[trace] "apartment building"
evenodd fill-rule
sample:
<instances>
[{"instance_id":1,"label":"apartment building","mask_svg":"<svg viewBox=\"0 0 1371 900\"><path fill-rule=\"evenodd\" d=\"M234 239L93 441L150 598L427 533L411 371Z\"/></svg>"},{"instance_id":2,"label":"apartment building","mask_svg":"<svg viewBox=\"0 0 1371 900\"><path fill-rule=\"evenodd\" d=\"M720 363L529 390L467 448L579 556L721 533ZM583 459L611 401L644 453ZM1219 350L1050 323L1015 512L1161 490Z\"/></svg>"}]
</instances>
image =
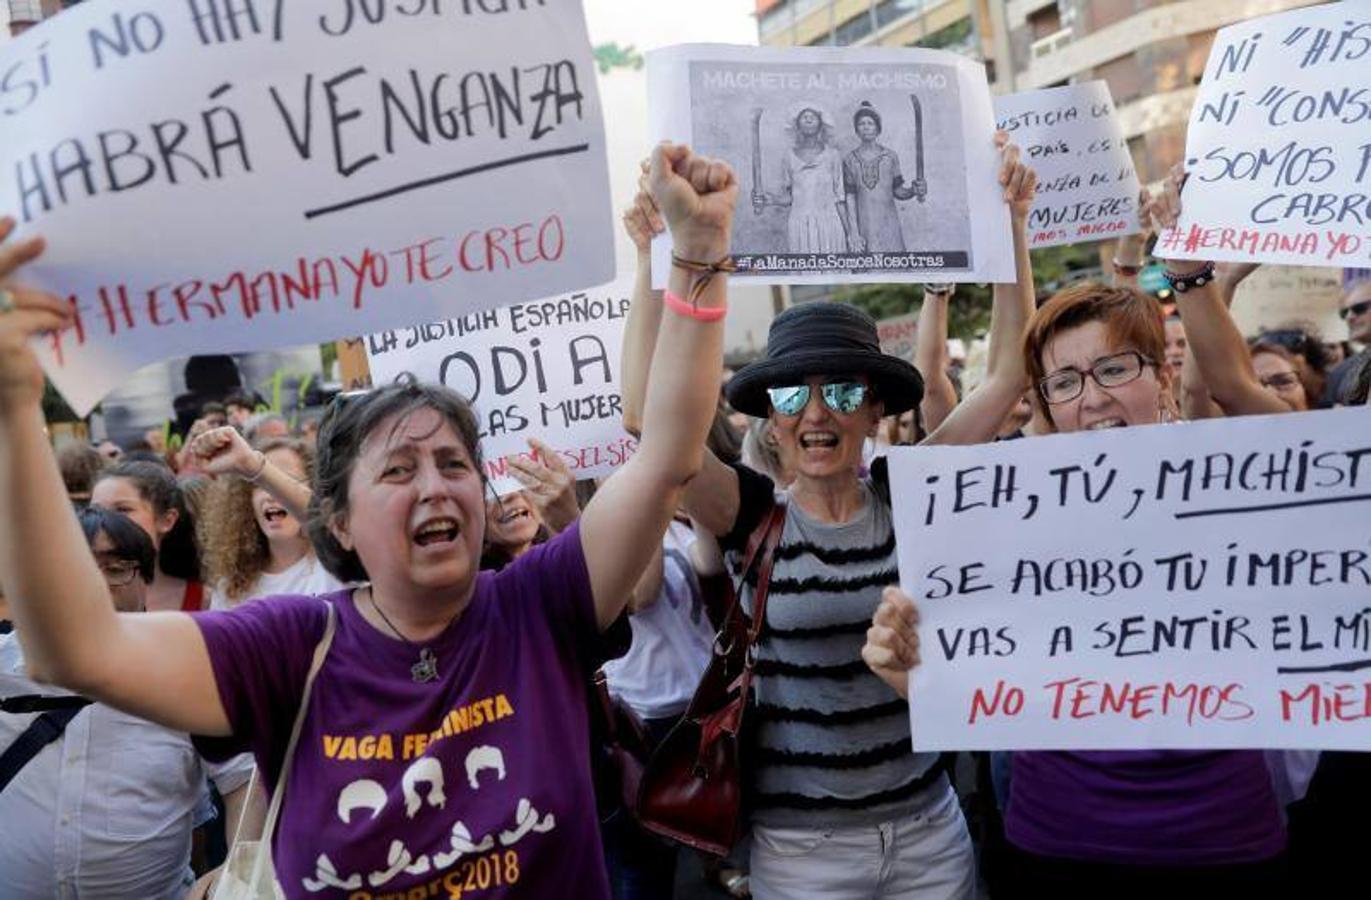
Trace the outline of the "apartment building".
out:
<instances>
[{"instance_id":1,"label":"apartment building","mask_svg":"<svg viewBox=\"0 0 1371 900\"><path fill-rule=\"evenodd\" d=\"M991 74L991 81L995 81L994 8L1000 5L1000 0L755 0L760 43L769 46L873 46L896 47L917 46L954 51L986 62Z\"/></svg>"},{"instance_id":2,"label":"apartment building","mask_svg":"<svg viewBox=\"0 0 1371 900\"><path fill-rule=\"evenodd\" d=\"M1146 183L1158 182L1175 162L1183 158L1186 126L1216 29L1235 22L1312 4L1312 0L1010 0L1002 3L1008 58L1000 56L1001 89L1017 91L1099 79L1107 81L1119 110L1139 176Z\"/></svg>"}]
</instances>

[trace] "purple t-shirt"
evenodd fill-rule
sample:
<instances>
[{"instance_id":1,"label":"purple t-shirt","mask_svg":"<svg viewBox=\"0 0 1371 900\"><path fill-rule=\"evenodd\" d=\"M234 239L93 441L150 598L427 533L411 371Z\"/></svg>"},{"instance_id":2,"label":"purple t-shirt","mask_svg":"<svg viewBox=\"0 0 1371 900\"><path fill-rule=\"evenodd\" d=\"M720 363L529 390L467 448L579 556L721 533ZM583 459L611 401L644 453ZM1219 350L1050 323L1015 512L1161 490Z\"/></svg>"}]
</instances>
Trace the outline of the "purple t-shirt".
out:
<instances>
[{"instance_id":1,"label":"purple t-shirt","mask_svg":"<svg viewBox=\"0 0 1371 900\"><path fill-rule=\"evenodd\" d=\"M1102 751L1094 752L1015 752L1005 822L1007 838L1017 847L1038 855L1106 863L1171 866L1236 864L1270 859L1285 848L1285 834L1270 776L1262 751Z\"/></svg>"},{"instance_id":2,"label":"purple t-shirt","mask_svg":"<svg viewBox=\"0 0 1371 900\"><path fill-rule=\"evenodd\" d=\"M326 596L338 613L332 647L313 687L273 844L278 881L288 896L304 898L458 897L608 897L589 762L585 672L598 632L579 530L575 526L497 573L481 572L470 605L446 631L429 644L437 658L438 681L418 685L410 677L417 649L374 628L361 617L347 591ZM208 756L239 748L253 751L270 788L277 780L312 655L325 626L327 609L319 598L278 597L198 617L234 737L228 740L196 739Z\"/></svg>"}]
</instances>

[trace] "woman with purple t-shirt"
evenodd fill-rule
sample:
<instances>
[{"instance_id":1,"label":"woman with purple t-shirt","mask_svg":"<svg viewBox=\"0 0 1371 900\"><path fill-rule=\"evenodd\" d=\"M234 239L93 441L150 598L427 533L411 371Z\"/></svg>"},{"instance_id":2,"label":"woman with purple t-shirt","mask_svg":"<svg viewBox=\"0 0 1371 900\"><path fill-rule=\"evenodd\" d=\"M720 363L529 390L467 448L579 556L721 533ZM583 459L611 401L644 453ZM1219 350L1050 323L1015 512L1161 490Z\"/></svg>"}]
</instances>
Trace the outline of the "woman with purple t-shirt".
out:
<instances>
[{"instance_id":1,"label":"woman with purple t-shirt","mask_svg":"<svg viewBox=\"0 0 1371 900\"><path fill-rule=\"evenodd\" d=\"M1284 896L1286 834L1263 751L1141 750L1137 751L1015 753L1004 827L1012 851L1004 883L1005 896L1068 898ZM1026 357L1039 409L1057 432L1153 424L1173 419L1175 408L1164 353L1164 328L1156 303L1136 290L1085 283L1066 288L1040 308L1029 323ZM908 689L907 672L918 663L917 613L909 596L888 588L862 653L873 670L903 694ZM1192 289L1205 303L1214 286L1196 284ZM1195 263L1177 263L1180 278L1195 269Z\"/></svg>"},{"instance_id":2,"label":"woman with purple t-shirt","mask_svg":"<svg viewBox=\"0 0 1371 900\"><path fill-rule=\"evenodd\" d=\"M654 152L650 181L680 261L672 271L639 452L600 489L578 523L497 573L478 571L487 508L476 421L466 401L444 388L397 384L334 406L320 431L310 530L321 561L339 580L366 584L324 597L276 597L221 613L116 615L73 514L43 428L41 371L28 343L36 334L72 325L66 302L7 280L17 267L41 253L41 241L6 242L14 222L0 223L0 567L32 675L173 728L197 734L206 753L251 749L270 789L288 772L279 826L272 837L277 884L291 898L455 896L607 898L608 894L588 758L585 675L599 633L615 620L665 533L685 485L698 470L717 397L717 384L696 374L720 368L725 286L714 267L727 255L737 185L729 167L665 143ZM285 757L312 661L330 620L336 628L300 719L300 738L291 760Z\"/></svg>"}]
</instances>

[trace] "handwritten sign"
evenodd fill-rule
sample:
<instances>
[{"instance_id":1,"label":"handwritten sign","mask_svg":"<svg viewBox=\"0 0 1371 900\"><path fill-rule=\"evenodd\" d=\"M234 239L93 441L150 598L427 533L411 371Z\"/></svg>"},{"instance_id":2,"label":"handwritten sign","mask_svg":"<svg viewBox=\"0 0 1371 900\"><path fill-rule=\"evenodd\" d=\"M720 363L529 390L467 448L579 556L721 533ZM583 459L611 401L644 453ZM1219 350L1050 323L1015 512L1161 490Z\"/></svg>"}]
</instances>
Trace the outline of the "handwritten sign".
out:
<instances>
[{"instance_id":1,"label":"handwritten sign","mask_svg":"<svg viewBox=\"0 0 1371 900\"><path fill-rule=\"evenodd\" d=\"M887 282L1013 281L1014 269L1008 212L997 183L998 155L993 144L994 121L984 66L956 53L918 49L802 47L794 48L681 45L648 54L649 112L653 136L688 143L699 152L730 162L742 187L731 249L739 283L765 284ZM653 271L663 287L670 265L669 240L655 241Z\"/></svg>"},{"instance_id":2,"label":"handwritten sign","mask_svg":"<svg viewBox=\"0 0 1371 900\"><path fill-rule=\"evenodd\" d=\"M883 353L903 359L912 363L915 357L918 316L917 312L900 315L877 321L878 339Z\"/></svg>"},{"instance_id":3,"label":"handwritten sign","mask_svg":"<svg viewBox=\"0 0 1371 900\"><path fill-rule=\"evenodd\" d=\"M480 312L416 327L373 334L366 339L370 367L375 384L387 383L408 372L422 381L444 384L468 397L476 408L487 475L499 494L519 489L521 485L508 473L507 458L530 453L526 439L535 436L557 450L578 479L606 475L623 464L636 449L636 441L623 430L620 372L622 338L632 285L616 283L607 287Z\"/></svg>"},{"instance_id":4,"label":"handwritten sign","mask_svg":"<svg viewBox=\"0 0 1371 900\"><path fill-rule=\"evenodd\" d=\"M1137 203L1140 187L1128 146L1106 81L1096 81L996 97L994 103L997 128L1008 132L1038 176L1038 192L1027 224L1030 246L1035 248L1122 236L1139 232Z\"/></svg>"},{"instance_id":5,"label":"handwritten sign","mask_svg":"<svg viewBox=\"0 0 1371 900\"><path fill-rule=\"evenodd\" d=\"M1217 32L1192 112L1187 137L1186 164L1190 177L1183 194L1184 210L1178 226L1161 235L1156 253L1159 257L1346 267L1365 266L1371 258L1371 91L1366 74L1371 63L1371 0L1348 0L1245 21Z\"/></svg>"},{"instance_id":6,"label":"handwritten sign","mask_svg":"<svg viewBox=\"0 0 1371 900\"><path fill-rule=\"evenodd\" d=\"M77 412L84 413L138 365L175 355L251 350L327 340L496 306L606 282L613 274L612 227L604 139L594 68L580 2L466 3L327 2L125 0L80 4L0 47L0 209L16 215L24 232L46 234L50 251L24 277L71 300L78 326L41 346L45 369Z\"/></svg>"},{"instance_id":7,"label":"handwritten sign","mask_svg":"<svg viewBox=\"0 0 1371 900\"><path fill-rule=\"evenodd\" d=\"M921 604L921 664L911 675L913 731L916 749L1371 748L1371 440L1362 408L1079 433L971 447L892 448L889 453L902 586Z\"/></svg>"},{"instance_id":8,"label":"handwritten sign","mask_svg":"<svg viewBox=\"0 0 1371 900\"><path fill-rule=\"evenodd\" d=\"M1347 324L1339 316L1340 301L1343 294L1340 270L1327 268L1263 265L1242 281L1236 292L1232 306L1233 317L1245 335L1254 336L1263 331L1296 325L1313 325L1324 342L1341 341L1348 339Z\"/></svg>"}]
</instances>

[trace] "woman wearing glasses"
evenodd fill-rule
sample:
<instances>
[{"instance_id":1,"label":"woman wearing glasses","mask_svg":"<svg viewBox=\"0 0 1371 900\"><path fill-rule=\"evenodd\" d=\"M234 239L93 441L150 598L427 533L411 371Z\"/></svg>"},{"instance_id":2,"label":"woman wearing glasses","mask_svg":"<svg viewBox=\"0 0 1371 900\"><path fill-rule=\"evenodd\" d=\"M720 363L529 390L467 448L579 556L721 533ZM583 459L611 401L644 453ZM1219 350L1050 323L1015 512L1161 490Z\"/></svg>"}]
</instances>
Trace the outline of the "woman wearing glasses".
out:
<instances>
[{"instance_id":1,"label":"woman wearing glasses","mask_svg":"<svg viewBox=\"0 0 1371 900\"><path fill-rule=\"evenodd\" d=\"M882 479L867 477L863 465L863 443L877 432L884 416L901 414L920 403L923 381L910 362L882 354L872 317L851 306L817 301L792 307L774 318L764 358L740 370L724 388L732 408L767 422L781 456L794 471L755 666L753 719L758 729L749 786L752 818L751 892L755 898L966 898L974 895L974 864L966 825L935 754L912 754L907 703L867 670L860 656L861 643L883 586L898 581L889 495ZM1014 225L1018 282L995 287L990 372L984 384L950 415L932 439L949 443L989 440L1025 388L1019 342L1034 299L1024 226L1037 181L1001 134L1002 162L999 179ZM700 528L719 537L735 573L747 538L768 514L778 487L770 478L743 465L728 466L708 454L702 471L685 492L685 509ZM651 356L660 308L644 294L637 295L625 338L625 359ZM626 366L626 397L650 383L646 371ZM743 606L752 609L752 586L742 586Z\"/></svg>"},{"instance_id":2,"label":"woman wearing glasses","mask_svg":"<svg viewBox=\"0 0 1371 900\"><path fill-rule=\"evenodd\" d=\"M650 181L672 235L675 257L638 453L602 486L577 523L497 573L479 573L486 491L475 415L464 399L446 388L397 383L335 407L321 428L309 528L321 561L340 580L367 584L320 598L279 596L220 613L119 616L109 606L103 579L84 546L42 427L42 372L27 343L38 333L72 325L66 302L7 280L19 265L41 253L41 241L4 241L14 223L0 223L0 566L32 673L174 728L200 735L207 752L253 751L269 788L281 788L279 825L269 835L278 890L290 898L454 896L478 889L482 898L608 897L590 770L585 680L601 640L660 544L686 484L697 474L717 400L717 383L694 374L721 368L727 254L738 183L727 165L665 142L654 150ZM253 897L273 890L258 883Z\"/></svg>"},{"instance_id":3,"label":"woman wearing glasses","mask_svg":"<svg viewBox=\"0 0 1371 900\"><path fill-rule=\"evenodd\" d=\"M1012 851L1005 883L1006 896L1078 898L1110 897L1282 896L1286 836L1266 760L1261 751L1015 752L1004 828ZM1132 288L1082 283L1059 292L1033 315L1024 351L1037 405L1054 431L1069 432L1158 424L1175 418L1161 314L1154 301ZM918 664L917 611L908 596L889 590L875 616L863 655L878 675L899 692L907 692L907 670ZM1192 301L1224 307L1212 280L1213 265L1177 261L1167 274L1184 310ZM1244 342L1234 329L1235 352L1250 367ZM1203 342L1186 319L1193 345Z\"/></svg>"}]
</instances>

